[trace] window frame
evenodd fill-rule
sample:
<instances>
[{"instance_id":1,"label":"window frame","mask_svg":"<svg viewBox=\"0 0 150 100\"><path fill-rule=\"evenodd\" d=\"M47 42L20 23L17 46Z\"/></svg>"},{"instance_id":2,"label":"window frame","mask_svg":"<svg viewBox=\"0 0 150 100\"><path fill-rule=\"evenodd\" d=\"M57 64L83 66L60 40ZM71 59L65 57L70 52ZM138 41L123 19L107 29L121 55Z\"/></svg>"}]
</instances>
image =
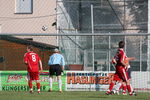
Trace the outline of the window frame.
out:
<instances>
[{"instance_id":1,"label":"window frame","mask_svg":"<svg viewBox=\"0 0 150 100\"><path fill-rule=\"evenodd\" d=\"M31 8L29 8L30 10L31 11L26 11L28 10L24 11L16 7L20 7L18 6L22 4L16 4L21 2L18 2L21 0L15 0L15 14L32 14L33 12L33 0L30 0L31 4L27 6ZM23 0L23 1L24 1L25 0ZM18 9L19 9L19 10L18 11ZM20 10L22 11L19 11Z\"/></svg>"}]
</instances>

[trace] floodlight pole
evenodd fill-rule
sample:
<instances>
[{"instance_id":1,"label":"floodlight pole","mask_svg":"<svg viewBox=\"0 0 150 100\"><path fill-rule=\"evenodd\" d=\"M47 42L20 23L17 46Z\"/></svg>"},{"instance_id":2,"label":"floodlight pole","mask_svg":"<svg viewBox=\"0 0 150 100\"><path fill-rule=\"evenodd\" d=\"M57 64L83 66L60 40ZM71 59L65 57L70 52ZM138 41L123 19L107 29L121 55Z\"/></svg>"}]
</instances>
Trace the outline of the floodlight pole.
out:
<instances>
[{"instance_id":1,"label":"floodlight pole","mask_svg":"<svg viewBox=\"0 0 150 100\"><path fill-rule=\"evenodd\" d=\"M92 34L95 34L94 33L94 29L93 16L93 5L91 3L91 26ZM92 56L93 54L92 58L93 57L92 62L93 72L94 70L94 57L95 59L94 54L94 36L92 35Z\"/></svg>"},{"instance_id":2,"label":"floodlight pole","mask_svg":"<svg viewBox=\"0 0 150 100\"><path fill-rule=\"evenodd\" d=\"M139 57L140 61L140 73L142 70L142 37L140 37L140 49L139 47L140 51L140 59Z\"/></svg>"},{"instance_id":3,"label":"floodlight pole","mask_svg":"<svg viewBox=\"0 0 150 100\"><path fill-rule=\"evenodd\" d=\"M110 71L111 70L110 67L110 61L111 57L110 59L111 51L111 36L109 36L109 48L108 52L109 50L108 55L108 69L106 70Z\"/></svg>"},{"instance_id":4,"label":"floodlight pole","mask_svg":"<svg viewBox=\"0 0 150 100\"><path fill-rule=\"evenodd\" d=\"M148 35L148 40L147 53L148 56L146 57L148 58L147 61L147 71L150 71L150 36ZM150 33L150 0L148 0L148 34Z\"/></svg>"}]
</instances>

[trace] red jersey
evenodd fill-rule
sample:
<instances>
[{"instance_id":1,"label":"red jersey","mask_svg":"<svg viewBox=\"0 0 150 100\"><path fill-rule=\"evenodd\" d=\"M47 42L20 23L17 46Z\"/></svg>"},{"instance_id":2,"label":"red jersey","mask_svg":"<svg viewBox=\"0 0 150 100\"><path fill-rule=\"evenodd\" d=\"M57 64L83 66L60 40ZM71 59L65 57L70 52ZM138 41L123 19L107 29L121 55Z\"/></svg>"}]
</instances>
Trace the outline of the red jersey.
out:
<instances>
[{"instance_id":1,"label":"red jersey","mask_svg":"<svg viewBox=\"0 0 150 100\"><path fill-rule=\"evenodd\" d=\"M115 68L116 66L116 74L115 72L116 76L115 78L114 76L114 80L118 80L122 79L123 81L127 82L128 78L129 79L128 75L125 70L125 66L121 63L124 61L125 61L126 57L127 57L123 49L119 48L117 52L117 53L114 58L116 61L117 62Z\"/></svg>"},{"instance_id":2,"label":"red jersey","mask_svg":"<svg viewBox=\"0 0 150 100\"><path fill-rule=\"evenodd\" d=\"M124 50L119 48L117 52L117 53L114 58L116 61L117 62L116 67L120 66L124 67L124 64L123 66L121 62L124 61L127 56L126 55L124 51Z\"/></svg>"},{"instance_id":3,"label":"red jersey","mask_svg":"<svg viewBox=\"0 0 150 100\"><path fill-rule=\"evenodd\" d=\"M25 53L24 58L24 62L27 62L28 66L27 70L29 71L27 72L38 72L39 70L39 66L40 56L39 58L38 54L35 53L31 51L32 52L29 52Z\"/></svg>"}]
</instances>

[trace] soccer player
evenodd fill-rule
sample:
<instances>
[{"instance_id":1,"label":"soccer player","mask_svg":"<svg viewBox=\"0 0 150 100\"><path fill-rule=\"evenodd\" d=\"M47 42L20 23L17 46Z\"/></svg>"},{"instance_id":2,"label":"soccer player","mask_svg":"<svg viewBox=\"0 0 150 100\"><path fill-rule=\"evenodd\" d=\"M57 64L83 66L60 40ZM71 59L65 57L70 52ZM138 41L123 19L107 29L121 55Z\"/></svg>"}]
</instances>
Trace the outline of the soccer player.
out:
<instances>
[{"instance_id":1,"label":"soccer player","mask_svg":"<svg viewBox=\"0 0 150 100\"><path fill-rule=\"evenodd\" d=\"M40 93L40 87L39 72L39 66L41 71L43 70L42 65L41 59L40 59L39 55L33 52L33 47L30 45L28 45L26 51L27 49L27 53L25 53L24 58L24 62L27 66L28 76L29 80L28 78L28 84L30 89L30 93L33 93L33 90L32 81L35 80L37 88L37 92Z\"/></svg>"},{"instance_id":2,"label":"soccer player","mask_svg":"<svg viewBox=\"0 0 150 100\"><path fill-rule=\"evenodd\" d=\"M122 83L123 84L122 80L119 76L117 72L115 72L114 76L113 74L113 79L109 86L109 87L106 93L105 94L109 95L110 94L114 94L113 88L114 89L115 88L117 91L117 87L115 87L114 88L115 84L119 84L117 86L119 87L120 84L120 87ZM113 58L112 63L115 63L115 60ZM120 92L116 91L117 94L120 94L118 93ZM116 69L116 68L115 67L115 69Z\"/></svg>"},{"instance_id":3,"label":"soccer player","mask_svg":"<svg viewBox=\"0 0 150 100\"><path fill-rule=\"evenodd\" d=\"M123 82L123 84L116 84L116 85L113 90L113 92L118 94L120 89L123 89L123 95L127 95L126 90L126 86ZM131 81L131 68L129 62L131 60L135 60L135 57L131 57L129 58L127 57L124 62L128 64L127 68L126 69L126 73L127 73L129 77L129 81ZM133 94L136 95L137 95L133 89L131 84L130 83L131 89L132 92L133 90Z\"/></svg>"},{"instance_id":4,"label":"soccer player","mask_svg":"<svg viewBox=\"0 0 150 100\"><path fill-rule=\"evenodd\" d=\"M54 50L54 54L51 55L48 62L49 68L49 77L50 75L49 82L50 87L49 92L53 91L52 90L53 76L54 75L58 76L57 77L58 85L60 94L62 91L62 86L61 73L63 72L65 64L64 58L60 53L60 52L57 48Z\"/></svg>"},{"instance_id":5,"label":"soccer player","mask_svg":"<svg viewBox=\"0 0 150 100\"><path fill-rule=\"evenodd\" d=\"M124 62L125 58L127 58L126 54L125 53L123 47L124 49L125 43L124 41L120 41L118 45L119 45L119 47L117 53L114 58L116 62L115 69L116 67L116 73L115 74L118 78L119 80L119 78L126 84L128 92L129 92L129 95L133 95L133 91L131 89L129 77L125 70L127 68L128 64ZM117 81L112 81L114 82L111 82L109 89L106 93L106 94L110 94L113 87L114 87L115 83L113 83Z\"/></svg>"}]
</instances>

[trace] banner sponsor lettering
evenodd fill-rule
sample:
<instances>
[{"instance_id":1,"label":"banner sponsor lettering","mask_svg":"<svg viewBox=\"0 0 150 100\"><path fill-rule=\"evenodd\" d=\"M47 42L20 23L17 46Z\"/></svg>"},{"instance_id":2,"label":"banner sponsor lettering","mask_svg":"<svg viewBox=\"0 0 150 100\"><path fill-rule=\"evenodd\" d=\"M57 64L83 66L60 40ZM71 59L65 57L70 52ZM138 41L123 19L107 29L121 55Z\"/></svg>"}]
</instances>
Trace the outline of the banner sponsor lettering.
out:
<instances>
[{"instance_id":1,"label":"banner sponsor lettering","mask_svg":"<svg viewBox=\"0 0 150 100\"><path fill-rule=\"evenodd\" d=\"M95 71L97 72L86 71L82 72L84 71L68 71L66 72L67 78L67 83L66 88L68 91L79 90L79 91L82 90L80 91L89 90L105 90L108 85L112 81L113 77L113 75L114 73L103 72Z\"/></svg>"},{"instance_id":2,"label":"banner sponsor lettering","mask_svg":"<svg viewBox=\"0 0 150 100\"><path fill-rule=\"evenodd\" d=\"M3 91L29 91L28 82L27 72L25 71L1 71L0 74L0 90ZM41 88L40 86L41 91L48 91L49 89L49 77L48 72L43 73L45 74L40 74L40 78ZM53 91L57 91L59 90L58 88L58 84L57 79L54 75L53 82ZM65 90L66 75L63 75L62 78L62 89ZM33 90L37 90L36 85L36 84L33 80Z\"/></svg>"}]
</instances>

